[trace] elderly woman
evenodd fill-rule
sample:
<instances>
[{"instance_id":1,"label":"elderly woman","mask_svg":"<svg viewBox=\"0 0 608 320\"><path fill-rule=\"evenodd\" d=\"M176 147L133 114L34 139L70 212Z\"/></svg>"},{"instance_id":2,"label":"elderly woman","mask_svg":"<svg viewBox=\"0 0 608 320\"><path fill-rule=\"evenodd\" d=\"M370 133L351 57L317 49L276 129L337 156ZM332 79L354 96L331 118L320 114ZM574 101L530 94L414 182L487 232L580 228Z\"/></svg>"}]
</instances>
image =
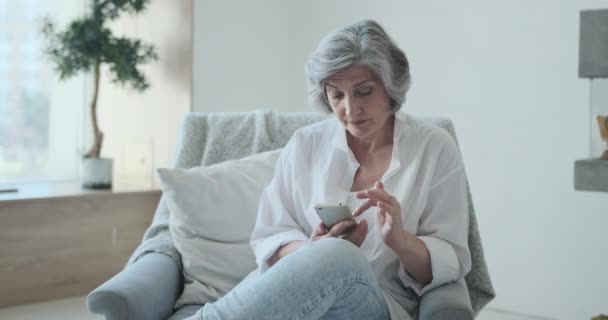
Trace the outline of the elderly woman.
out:
<instances>
[{"instance_id":1,"label":"elderly woman","mask_svg":"<svg viewBox=\"0 0 608 320\"><path fill-rule=\"evenodd\" d=\"M193 319L410 319L416 316L418 297L436 287L463 277L470 269L470 253L467 245L468 223L465 171L455 140L442 129L420 121L400 111L410 84L409 65L405 55L375 21L366 20L344 28L324 38L306 65L311 102L336 116L297 131L283 150L276 165L274 177L261 196L257 220L251 239L252 246L259 266L259 275L242 283L215 303L206 305ZM318 203L346 203L353 211L353 218L341 221L328 230L313 209Z\"/></svg>"}]
</instances>

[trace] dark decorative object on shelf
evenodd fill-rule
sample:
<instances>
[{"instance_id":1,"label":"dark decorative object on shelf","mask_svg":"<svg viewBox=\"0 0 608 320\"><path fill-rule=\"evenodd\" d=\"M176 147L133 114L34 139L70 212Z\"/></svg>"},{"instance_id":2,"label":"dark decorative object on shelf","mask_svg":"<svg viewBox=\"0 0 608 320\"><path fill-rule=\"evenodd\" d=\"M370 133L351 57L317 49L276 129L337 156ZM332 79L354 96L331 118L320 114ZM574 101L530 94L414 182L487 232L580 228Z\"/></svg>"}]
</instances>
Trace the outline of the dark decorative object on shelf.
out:
<instances>
[{"instance_id":1,"label":"dark decorative object on shelf","mask_svg":"<svg viewBox=\"0 0 608 320\"><path fill-rule=\"evenodd\" d=\"M599 191L608 192L608 161L597 159L582 159L575 161L575 171L574 184L575 190L584 191Z\"/></svg>"}]
</instances>

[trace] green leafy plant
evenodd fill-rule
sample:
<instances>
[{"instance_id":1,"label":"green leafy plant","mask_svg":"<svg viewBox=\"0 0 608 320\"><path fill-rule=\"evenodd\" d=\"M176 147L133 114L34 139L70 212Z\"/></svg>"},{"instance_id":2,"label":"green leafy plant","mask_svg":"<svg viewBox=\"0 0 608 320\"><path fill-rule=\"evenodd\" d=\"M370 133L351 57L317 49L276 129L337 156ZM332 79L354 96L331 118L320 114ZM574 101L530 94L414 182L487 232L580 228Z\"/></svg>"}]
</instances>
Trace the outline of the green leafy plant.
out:
<instances>
[{"instance_id":1,"label":"green leafy plant","mask_svg":"<svg viewBox=\"0 0 608 320\"><path fill-rule=\"evenodd\" d=\"M87 16L76 19L70 23L65 30L57 31L54 23L47 17L44 22L42 32L47 42L45 52L50 59L54 63L60 79L64 80L74 76L81 72L93 72L94 78L94 89L90 105L94 139L94 144L84 156L99 158L103 141L103 134L99 128L97 118L97 103L100 86L100 68L102 64L107 64L114 83L124 86L128 84L133 89L141 92L149 88L149 82L137 66L159 59L153 45L144 43L140 40L114 36L106 23L116 19L124 12L135 14L142 12L150 0L92 0L92 10Z\"/></svg>"}]
</instances>

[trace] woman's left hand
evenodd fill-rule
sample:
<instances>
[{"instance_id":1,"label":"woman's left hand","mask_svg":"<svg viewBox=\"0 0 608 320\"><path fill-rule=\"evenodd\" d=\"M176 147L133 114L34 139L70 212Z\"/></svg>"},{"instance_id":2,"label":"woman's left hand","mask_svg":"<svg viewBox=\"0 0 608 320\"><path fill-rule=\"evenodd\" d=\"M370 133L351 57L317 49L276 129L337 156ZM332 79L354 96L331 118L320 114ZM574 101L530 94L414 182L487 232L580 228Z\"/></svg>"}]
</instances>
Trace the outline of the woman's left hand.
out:
<instances>
[{"instance_id":1,"label":"woman's left hand","mask_svg":"<svg viewBox=\"0 0 608 320\"><path fill-rule=\"evenodd\" d=\"M403 244L405 230L403 229L400 205L396 198L389 194L385 191L382 182L379 181L375 183L374 188L369 189L358 192L356 196L360 199L368 199L357 208L353 214L355 217L360 215L371 207L377 207L376 218L376 226L380 229L382 238L385 244L394 250Z\"/></svg>"}]
</instances>

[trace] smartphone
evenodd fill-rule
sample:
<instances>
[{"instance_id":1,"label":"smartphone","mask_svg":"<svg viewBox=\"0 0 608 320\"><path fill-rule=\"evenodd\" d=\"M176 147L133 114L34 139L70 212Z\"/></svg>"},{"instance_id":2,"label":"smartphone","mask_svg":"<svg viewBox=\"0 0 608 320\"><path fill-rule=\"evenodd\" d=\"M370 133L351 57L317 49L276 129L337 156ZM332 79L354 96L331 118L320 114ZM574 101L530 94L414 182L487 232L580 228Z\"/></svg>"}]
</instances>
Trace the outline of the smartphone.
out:
<instances>
[{"instance_id":1,"label":"smartphone","mask_svg":"<svg viewBox=\"0 0 608 320\"><path fill-rule=\"evenodd\" d=\"M347 205L340 204L336 205L318 204L313 206L317 214L328 230L332 228L336 223L342 220L349 219L353 218L351 211Z\"/></svg>"}]
</instances>

